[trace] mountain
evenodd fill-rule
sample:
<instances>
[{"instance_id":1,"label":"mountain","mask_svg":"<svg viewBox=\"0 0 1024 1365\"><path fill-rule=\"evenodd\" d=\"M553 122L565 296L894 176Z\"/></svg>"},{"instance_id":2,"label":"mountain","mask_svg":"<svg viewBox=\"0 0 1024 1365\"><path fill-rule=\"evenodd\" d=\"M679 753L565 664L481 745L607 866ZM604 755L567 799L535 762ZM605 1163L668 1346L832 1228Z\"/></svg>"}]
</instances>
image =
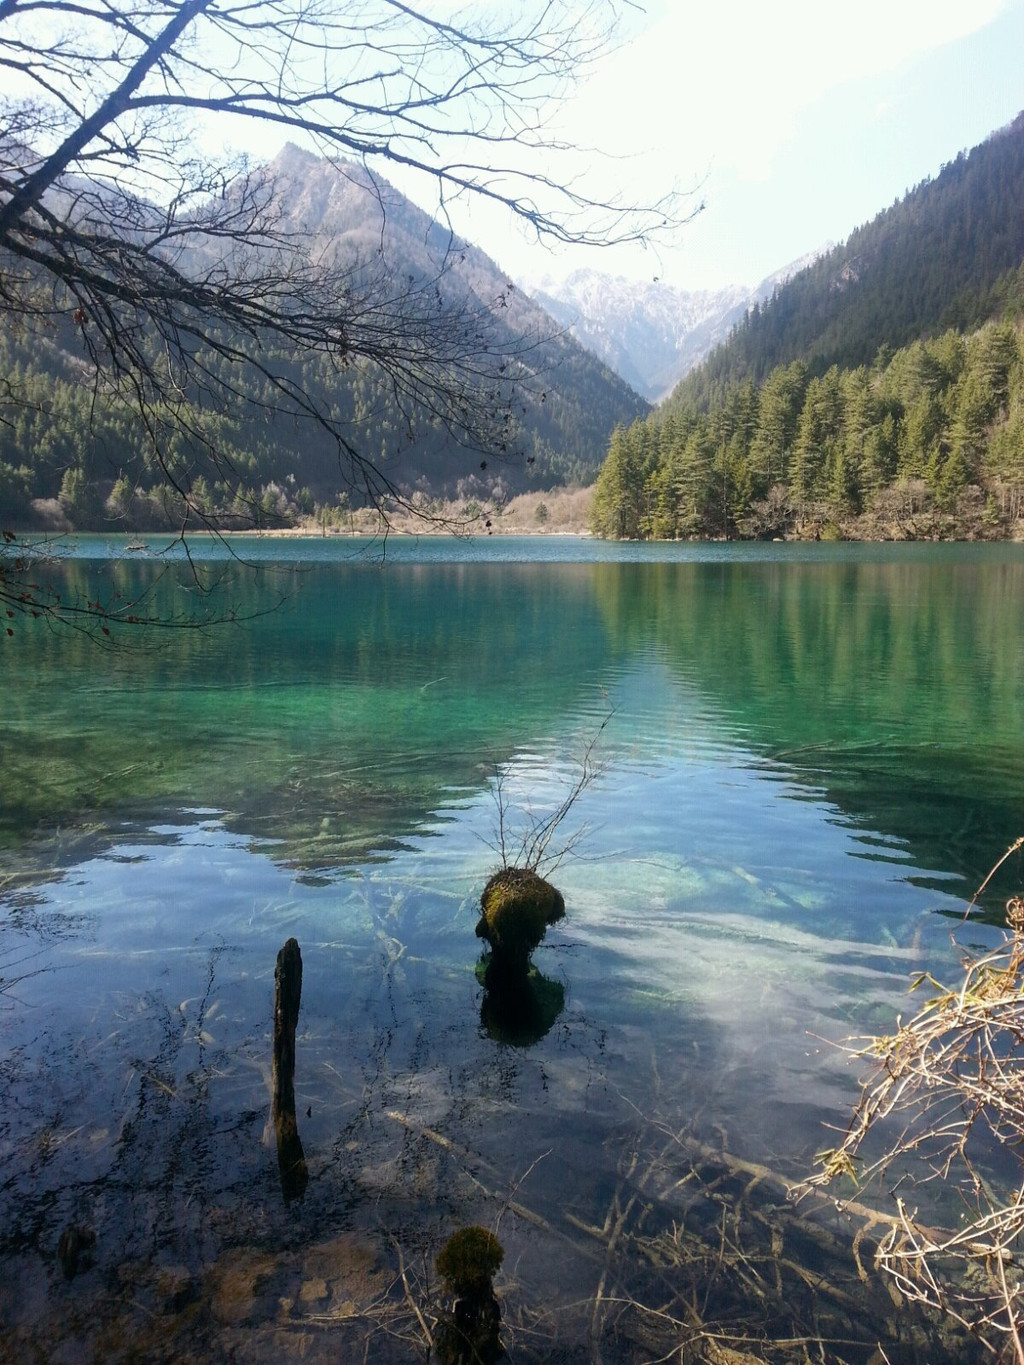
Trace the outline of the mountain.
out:
<instances>
[{"instance_id":1,"label":"mountain","mask_svg":"<svg viewBox=\"0 0 1024 1365\"><path fill-rule=\"evenodd\" d=\"M730 337L699 369L681 382L679 400L707 403L720 385L751 379L759 383L775 368L800 359L819 375L833 364L846 367L872 362L880 346L897 348L952 327L964 331L978 326L999 311L1008 275L1024 261L1024 113L967 154L962 151L933 178L927 179L775 290L765 305L753 307Z\"/></svg>"},{"instance_id":2,"label":"mountain","mask_svg":"<svg viewBox=\"0 0 1024 1365\"><path fill-rule=\"evenodd\" d=\"M575 271L562 281L544 281L530 292L547 312L651 402L661 400L679 378L705 355L714 340L721 340L751 299L748 290L739 285L719 291L684 291L657 280L640 282L587 269Z\"/></svg>"},{"instance_id":3,"label":"mountain","mask_svg":"<svg viewBox=\"0 0 1024 1365\"><path fill-rule=\"evenodd\" d=\"M389 184L360 166L331 163L288 145L265 168L273 189L283 266L296 233L319 263L343 276L355 299L373 303L351 309L353 321L371 339L351 362L324 355L269 354L269 361L350 431L352 446L404 495L504 498L518 491L593 479L614 428L643 416L650 406L519 290L492 259L430 218ZM136 415L94 385L78 328L59 316L46 336L10 328L0 339L0 379L15 377L24 401L12 406L10 422L0 422L0 525L22 525L36 512L57 516L57 501L74 526L109 524L109 514L143 525L182 513L173 496L166 510L166 471L145 450L148 443ZM168 455L204 509L218 516L255 508L293 513L336 503L341 488L352 504L367 495L339 463L338 444L314 422L272 416L275 392L256 375L252 384L218 353L203 354L203 365L240 400L216 411L197 400L191 433L176 431ZM457 446L433 402L429 376L415 392L397 389L388 368L388 346L423 344L423 337L464 376L480 372L498 419L506 411L515 419L486 452ZM194 259L234 266L231 253L245 248L200 238ZM415 318L420 332L403 334L402 319ZM220 453L215 465L204 455L207 443ZM373 357L377 327L381 330L380 359ZM505 368L523 381L513 391Z\"/></svg>"},{"instance_id":4,"label":"mountain","mask_svg":"<svg viewBox=\"0 0 1024 1365\"><path fill-rule=\"evenodd\" d=\"M615 433L595 489L591 524L599 534L628 538L731 537L898 539L1024 538L1024 120L1024 114L968 154L962 153L899 201L752 307L724 343L682 381L653 416Z\"/></svg>"},{"instance_id":5,"label":"mountain","mask_svg":"<svg viewBox=\"0 0 1024 1365\"><path fill-rule=\"evenodd\" d=\"M665 397L682 377L700 363L754 304L766 301L778 286L816 258L808 255L772 274L754 289L741 285L708 291L685 291L656 279L641 282L588 270L577 270L562 281L545 280L531 290L532 296L583 345L597 355L638 392L655 403Z\"/></svg>"},{"instance_id":6,"label":"mountain","mask_svg":"<svg viewBox=\"0 0 1024 1365\"><path fill-rule=\"evenodd\" d=\"M618 373L562 329L537 301L513 286L498 264L475 245L454 236L446 226L431 218L386 181L355 164L338 166L288 144L268 168L277 183L286 225L323 244L323 255L345 270L354 261L377 262L393 277L437 288L439 305L470 300L473 307L490 309L494 333L491 345L522 355L533 382L523 392L518 443L523 455L535 458L504 470L506 488L547 487L559 482L590 481L599 466L609 434L617 426L646 414L650 407ZM454 481L437 469L430 472L434 492L454 492ZM413 452L402 452L406 470L397 479L408 488L415 480Z\"/></svg>"}]
</instances>

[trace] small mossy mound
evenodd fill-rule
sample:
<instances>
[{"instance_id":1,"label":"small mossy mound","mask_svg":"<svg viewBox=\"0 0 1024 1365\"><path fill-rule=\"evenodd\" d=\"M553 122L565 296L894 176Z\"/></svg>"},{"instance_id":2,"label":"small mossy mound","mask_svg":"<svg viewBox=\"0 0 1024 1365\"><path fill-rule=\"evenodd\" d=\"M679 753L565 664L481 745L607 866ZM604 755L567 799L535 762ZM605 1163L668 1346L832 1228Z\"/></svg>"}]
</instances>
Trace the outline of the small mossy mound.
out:
<instances>
[{"instance_id":1,"label":"small mossy mound","mask_svg":"<svg viewBox=\"0 0 1024 1365\"><path fill-rule=\"evenodd\" d=\"M530 956L544 937L547 927L563 918L565 913L564 899L558 890L533 870L524 868L503 868L492 876L487 883L481 897L482 915L475 932L490 944L493 954L505 964L525 971Z\"/></svg>"},{"instance_id":2,"label":"small mossy mound","mask_svg":"<svg viewBox=\"0 0 1024 1365\"><path fill-rule=\"evenodd\" d=\"M504 1250L495 1235L483 1227L473 1225L459 1230L450 1236L435 1261L435 1266L448 1291L461 1298L477 1298L491 1295L492 1281L504 1258Z\"/></svg>"}]
</instances>

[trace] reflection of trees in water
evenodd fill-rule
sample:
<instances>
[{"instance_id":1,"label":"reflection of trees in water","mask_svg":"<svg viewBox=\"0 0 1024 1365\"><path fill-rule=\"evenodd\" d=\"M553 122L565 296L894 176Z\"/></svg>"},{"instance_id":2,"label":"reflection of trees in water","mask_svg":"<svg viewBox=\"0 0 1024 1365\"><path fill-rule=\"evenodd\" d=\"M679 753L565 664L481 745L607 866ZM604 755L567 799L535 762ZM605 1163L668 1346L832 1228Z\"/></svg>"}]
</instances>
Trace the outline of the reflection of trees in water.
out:
<instances>
[{"instance_id":1,"label":"reflection of trees in water","mask_svg":"<svg viewBox=\"0 0 1024 1365\"><path fill-rule=\"evenodd\" d=\"M240 629L171 633L153 643L104 653L72 632L24 634L17 642L19 666L5 694L6 751L0 838L20 843L39 822L102 822L110 812L173 799L235 812L240 831L285 840L275 854L313 872L390 851L442 806L453 788L480 790L482 772L537 733L550 733L581 686L632 659L655 656L698 691L753 751L815 786L863 826L905 843L918 866L961 873L972 888L1020 826L1019 603L1024 569L997 556L971 560L945 550L888 562L751 562L547 565L323 565L306 571L282 564L263 566L258 578L236 564L223 591L243 615L285 595L284 606ZM141 562L72 561L59 567L79 592L138 592L156 571ZM189 571L181 565L156 590L161 610L184 594L172 579Z\"/></svg>"},{"instance_id":2,"label":"reflection of trees in water","mask_svg":"<svg viewBox=\"0 0 1024 1365\"><path fill-rule=\"evenodd\" d=\"M266 1019L233 1019L223 1035L211 1008L248 964L213 955L204 992L182 1010L162 993L127 989L119 1018L105 1022L88 1048L71 1032L8 1059L7 1133L14 1174L0 1189L0 1205L13 1211L2 1247L10 1295L52 1286L59 1232L77 1219L96 1226L98 1268L75 1279L70 1289L92 1317L57 1321L59 1306L36 1329L89 1335L163 1332L146 1354L221 1359L226 1349L338 1356L372 1341L374 1360L406 1360L421 1347L437 1306L430 1258L457 1222L498 1226L510 1254L499 1289L511 1346L519 1359L588 1361L595 1351L610 1365L685 1349L709 1361L710 1340L773 1362L806 1358L778 1341L825 1335L859 1344L830 1346L826 1358L865 1364L878 1340L901 1343L902 1359L942 1361L938 1350L909 1339L910 1323L860 1281L856 1264L843 1259L852 1229L819 1235L788 1214L772 1174L730 1157L736 1134L709 1146L706 1114L693 1118L722 1061L712 1036L685 1019L686 1042L700 1033L700 1065L673 1050L671 1078L644 1074L632 1052L609 1056L596 1022L570 1007L530 1053L480 1035L470 954L447 953L437 925L462 918L469 945L474 912L453 895L438 914L438 890L382 883L367 887L365 938L310 950L307 1001L322 993L301 1042L298 1111L308 1149L310 1183L299 1224L284 1210L272 1151L257 1146L265 1111L256 1077L267 1058ZM115 1113L122 1123L102 1139L74 1133L83 1113ZM767 687L771 667L743 684ZM845 771L833 753L832 778Z\"/></svg>"},{"instance_id":3,"label":"reflection of trees in water","mask_svg":"<svg viewBox=\"0 0 1024 1365\"><path fill-rule=\"evenodd\" d=\"M865 829L899 840L919 867L961 874L966 891L978 884L995 856L1016 837L1022 820L1020 751L1016 739L1023 719L1019 681L1022 640L1018 605L1024 592L1024 565L1000 554L972 561L953 549L884 562L742 562L594 565L593 581L613 656L641 656L653 646L685 686L695 688L744 746L814 787Z\"/></svg>"},{"instance_id":4,"label":"reflection of trees in water","mask_svg":"<svg viewBox=\"0 0 1024 1365\"><path fill-rule=\"evenodd\" d=\"M548 733L603 657L602 636L581 567L557 574L544 565L386 565L358 562L303 569L285 564L262 564L258 576L235 564L214 597L252 618L244 627L167 632L106 651L70 632L27 633L18 640L19 668L5 698L10 744L0 811L0 837L18 845L38 825L94 821L168 802L228 810L238 830L277 842L274 856L311 871L358 863L374 853L384 857L422 827L456 790L480 790L487 774L529 735ZM56 566L74 592L140 594L160 570L141 562L72 561ZM155 588L154 608L170 613L181 598L196 595L187 566L178 565ZM564 621L582 628L570 658L564 647Z\"/></svg>"}]
</instances>

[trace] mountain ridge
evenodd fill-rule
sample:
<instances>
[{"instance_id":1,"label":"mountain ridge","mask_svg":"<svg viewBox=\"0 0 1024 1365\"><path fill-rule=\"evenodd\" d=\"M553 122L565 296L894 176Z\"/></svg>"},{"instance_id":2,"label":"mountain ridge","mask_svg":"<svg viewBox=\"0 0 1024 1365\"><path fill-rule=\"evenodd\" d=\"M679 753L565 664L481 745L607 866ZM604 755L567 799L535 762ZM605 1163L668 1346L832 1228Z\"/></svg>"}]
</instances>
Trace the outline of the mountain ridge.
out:
<instances>
[{"instance_id":1,"label":"mountain ridge","mask_svg":"<svg viewBox=\"0 0 1024 1365\"><path fill-rule=\"evenodd\" d=\"M706 358L754 303L763 303L776 288L832 247L831 243L774 271L754 288L738 284L715 290L687 290L660 280L636 281L588 269L575 270L562 281L543 280L530 290L533 298L582 343L624 378L637 392L655 404L669 395L676 383Z\"/></svg>"},{"instance_id":2,"label":"mountain ridge","mask_svg":"<svg viewBox=\"0 0 1024 1365\"><path fill-rule=\"evenodd\" d=\"M361 356L374 356L379 328L381 362L279 355L271 359L327 407L386 485L405 497L469 497L499 501L520 491L589 480L597 471L613 428L647 413L650 405L523 294L489 256L432 219L383 179L352 163L333 163L288 144L265 167L265 192L277 194L271 246L286 271L289 251L301 245L321 266L342 272L353 287L352 325L363 328ZM16 374L29 397L9 425L0 424L0 517L3 525L22 525L43 514L79 526L109 524L108 513L128 524L181 517L180 498L161 511L161 470L142 453L147 441L136 417L93 381L79 326L58 314L47 336L0 336L0 374ZM345 482L337 448L315 422L268 420L274 393L256 378L256 412L237 406L198 413L196 424L225 457L212 465L186 436L174 436L170 456L204 513L214 519L261 507L271 519L286 508L290 517L338 499L341 487L350 505L361 496L358 478ZM455 446L431 405L429 369L421 397L397 395L387 370L388 346L403 345L403 308L443 349L450 344L454 362L494 386L495 437L487 452ZM216 262L223 244L200 240L195 250ZM503 375L506 369L523 380L515 389ZM224 363L215 353L203 362L214 368ZM446 330L448 316L456 318L460 332ZM499 420L504 411L515 420L504 429Z\"/></svg>"},{"instance_id":3,"label":"mountain ridge","mask_svg":"<svg viewBox=\"0 0 1024 1365\"><path fill-rule=\"evenodd\" d=\"M834 364L845 366L871 363L879 346L900 347L949 327L963 330L980 325L998 309L1001 281L1024 261L1024 112L969 151L961 151L893 204L853 230L848 237L795 274L764 303L751 308L726 341L712 351L700 367L681 380L669 401L708 403L722 385L749 380L759 383L775 368L801 359L818 375Z\"/></svg>"},{"instance_id":4,"label":"mountain ridge","mask_svg":"<svg viewBox=\"0 0 1024 1365\"><path fill-rule=\"evenodd\" d=\"M593 495L592 526L597 533L620 538L1024 539L1024 114L968 153L962 152L905 196L751 308L723 345L681 382L655 414L614 435Z\"/></svg>"}]
</instances>

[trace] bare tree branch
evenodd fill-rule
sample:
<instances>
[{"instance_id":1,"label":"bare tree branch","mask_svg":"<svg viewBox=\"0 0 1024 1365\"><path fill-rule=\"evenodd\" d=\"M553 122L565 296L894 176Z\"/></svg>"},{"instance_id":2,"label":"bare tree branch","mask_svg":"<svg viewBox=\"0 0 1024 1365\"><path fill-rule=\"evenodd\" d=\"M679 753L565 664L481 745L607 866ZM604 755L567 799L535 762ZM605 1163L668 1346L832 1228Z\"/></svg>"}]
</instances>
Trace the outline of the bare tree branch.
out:
<instances>
[{"instance_id":1,"label":"bare tree branch","mask_svg":"<svg viewBox=\"0 0 1024 1365\"><path fill-rule=\"evenodd\" d=\"M368 502L399 495L392 466L360 443L360 421L309 380L311 370L357 373L399 413L410 445L426 434L454 448L506 457L514 450L517 392L535 382L542 337L513 327L510 291L481 298L460 266L466 255L448 225L429 264L413 275L397 276L386 251L387 188L372 167L392 165L433 182L442 223L455 199L468 197L500 206L544 240L581 243L643 240L682 221L674 201L638 208L554 177L538 158L564 149L545 127L550 107L610 41L622 0L526 0L500 19L485 4L456 15L391 0L125 0L0 0L0 305L11 327L82 353L98 407L131 413L146 460L177 502L182 530L218 521L195 491L201 481L234 475L219 432L220 414L245 414L249 423L296 423L334 454L345 486ZM377 254L333 254L289 212L289 178L201 149L254 122L328 155L337 173L382 209Z\"/></svg>"}]
</instances>

